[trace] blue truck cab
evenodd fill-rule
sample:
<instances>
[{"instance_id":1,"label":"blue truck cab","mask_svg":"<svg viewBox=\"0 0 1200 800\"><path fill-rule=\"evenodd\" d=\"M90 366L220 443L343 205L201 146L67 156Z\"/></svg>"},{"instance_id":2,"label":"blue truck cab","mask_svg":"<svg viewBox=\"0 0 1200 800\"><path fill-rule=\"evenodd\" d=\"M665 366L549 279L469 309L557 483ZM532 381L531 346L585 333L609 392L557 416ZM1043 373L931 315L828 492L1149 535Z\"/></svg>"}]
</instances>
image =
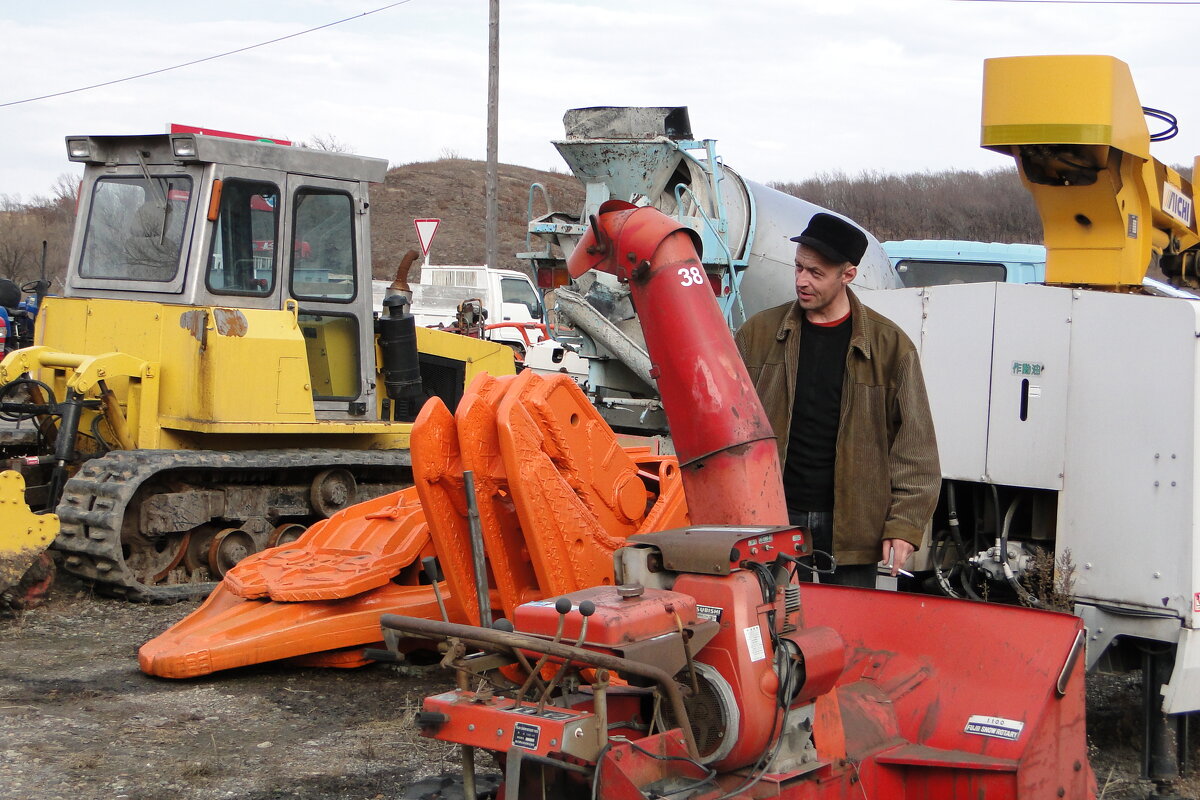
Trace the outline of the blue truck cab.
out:
<instances>
[{"instance_id":1,"label":"blue truck cab","mask_svg":"<svg viewBox=\"0 0 1200 800\"><path fill-rule=\"evenodd\" d=\"M905 240L883 242L883 247L906 288L960 283L981 282L1042 283L1045 276L1046 249L1043 245L992 243L952 240Z\"/></svg>"}]
</instances>

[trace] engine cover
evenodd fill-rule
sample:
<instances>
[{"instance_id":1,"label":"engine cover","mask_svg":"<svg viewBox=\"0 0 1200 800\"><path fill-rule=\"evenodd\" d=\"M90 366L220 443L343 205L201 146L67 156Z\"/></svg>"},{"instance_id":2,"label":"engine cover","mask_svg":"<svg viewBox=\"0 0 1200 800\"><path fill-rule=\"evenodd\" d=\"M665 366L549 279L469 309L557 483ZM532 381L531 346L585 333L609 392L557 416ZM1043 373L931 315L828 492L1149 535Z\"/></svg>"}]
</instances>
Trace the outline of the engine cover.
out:
<instances>
[{"instance_id":1,"label":"engine cover","mask_svg":"<svg viewBox=\"0 0 1200 800\"><path fill-rule=\"evenodd\" d=\"M680 632L686 632L689 647L693 653L706 644L717 632L718 623L699 618L696 598L681 592L633 586L600 586L563 595L572 603L571 611L564 615L562 641L570 643L578 641L583 631L584 646L609 652L644 663L656 665L671 673L684 668L687 658ZM550 638L556 634L560 616L555 608L557 598L524 603L515 610L513 623L517 631ZM580 612L580 605L586 602L594 604L594 613L585 618Z\"/></svg>"},{"instance_id":2,"label":"engine cover","mask_svg":"<svg viewBox=\"0 0 1200 800\"><path fill-rule=\"evenodd\" d=\"M698 575L679 575L675 589L697 597L720 626L720 630L707 646L695 652L696 661L707 665L724 680L740 713L723 721L728 731L724 737L733 743L713 752L722 753L710 765L721 772L736 769L755 762L767 748L777 730L779 711L777 700L779 681L774 669L774 649L765 617L761 587L753 574L745 569L726 576Z\"/></svg>"}]
</instances>

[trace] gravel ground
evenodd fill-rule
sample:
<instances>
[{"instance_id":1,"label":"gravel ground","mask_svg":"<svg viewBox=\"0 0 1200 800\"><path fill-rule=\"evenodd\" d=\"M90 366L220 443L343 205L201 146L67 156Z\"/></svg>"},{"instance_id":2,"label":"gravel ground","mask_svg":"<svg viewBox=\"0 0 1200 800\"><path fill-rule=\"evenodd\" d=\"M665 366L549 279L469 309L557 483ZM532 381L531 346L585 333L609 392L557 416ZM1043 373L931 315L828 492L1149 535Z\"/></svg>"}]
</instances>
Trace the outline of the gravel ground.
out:
<instances>
[{"instance_id":1,"label":"gravel ground","mask_svg":"<svg viewBox=\"0 0 1200 800\"><path fill-rule=\"evenodd\" d=\"M152 607L93 597L62 580L45 607L0 620L0 798L151 798L268 800L278 798L389 798L417 779L456 768L456 749L416 737L411 719L423 696L447 684L441 669L412 670L380 665L350 671L282 667L250 668L201 679L171 681L147 677L137 669L136 648L193 610L197 603Z\"/></svg>"},{"instance_id":2,"label":"gravel ground","mask_svg":"<svg viewBox=\"0 0 1200 800\"><path fill-rule=\"evenodd\" d=\"M420 778L458 770L456 749L416 737L411 720L423 696L450 686L442 671L378 665L351 671L275 666L240 670L202 679L170 681L147 677L137 669L136 648L190 612L197 605L147 606L94 598L70 579L61 579L45 607L0 619L0 798L172 798L176 800L281 800L285 798L392 798ZM1104 800L1145 799L1152 786L1136 778L1140 767L1138 707L1141 677L1136 674L1090 679L1088 694L1091 759ZM1176 789L1187 798L1200 796L1198 780L1186 779Z\"/></svg>"}]
</instances>

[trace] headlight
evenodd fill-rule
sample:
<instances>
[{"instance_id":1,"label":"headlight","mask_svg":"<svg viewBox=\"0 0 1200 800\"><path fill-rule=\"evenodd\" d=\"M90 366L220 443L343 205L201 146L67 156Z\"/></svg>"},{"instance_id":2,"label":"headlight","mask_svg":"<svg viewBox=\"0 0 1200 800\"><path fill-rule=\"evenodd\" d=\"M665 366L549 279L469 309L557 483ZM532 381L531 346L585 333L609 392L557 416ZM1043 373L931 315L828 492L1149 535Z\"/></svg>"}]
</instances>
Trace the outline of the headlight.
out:
<instances>
[{"instance_id":1,"label":"headlight","mask_svg":"<svg viewBox=\"0 0 1200 800\"><path fill-rule=\"evenodd\" d=\"M89 140L85 138L67 138L68 157L72 160L88 160L91 156L91 148Z\"/></svg>"},{"instance_id":2,"label":"headlight","mask_svg":"<svg viewBox=\"0 0 1200 800\"><path fill-rule=\"evenodd\" d=\"M194 158L196 155L196 143L194 138L190 137L178 137L172 138L172 146L175 157L180 158Z\"/></svg>"}]
</instances>

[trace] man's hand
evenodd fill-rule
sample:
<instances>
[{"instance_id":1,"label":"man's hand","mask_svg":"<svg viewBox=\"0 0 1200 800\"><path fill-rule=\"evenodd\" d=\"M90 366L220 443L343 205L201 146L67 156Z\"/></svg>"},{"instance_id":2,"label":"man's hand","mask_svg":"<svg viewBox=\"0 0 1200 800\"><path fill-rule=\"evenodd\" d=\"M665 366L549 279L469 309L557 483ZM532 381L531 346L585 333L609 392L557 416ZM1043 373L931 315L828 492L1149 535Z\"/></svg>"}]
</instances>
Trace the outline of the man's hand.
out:
<instances>
[{"instance_id":1,"label":"man's hand","mask_svg":"<svg viewBox=\"0 0 1200 800\"><path fill-rule=\"evenodd\" d=\"M892 538L882 540L882 555L881 562L886 566L890 566L890 575L895 578L899 573L901 568L915 551L913 545L906 540Z\"/></svg>"}]
</instances>

